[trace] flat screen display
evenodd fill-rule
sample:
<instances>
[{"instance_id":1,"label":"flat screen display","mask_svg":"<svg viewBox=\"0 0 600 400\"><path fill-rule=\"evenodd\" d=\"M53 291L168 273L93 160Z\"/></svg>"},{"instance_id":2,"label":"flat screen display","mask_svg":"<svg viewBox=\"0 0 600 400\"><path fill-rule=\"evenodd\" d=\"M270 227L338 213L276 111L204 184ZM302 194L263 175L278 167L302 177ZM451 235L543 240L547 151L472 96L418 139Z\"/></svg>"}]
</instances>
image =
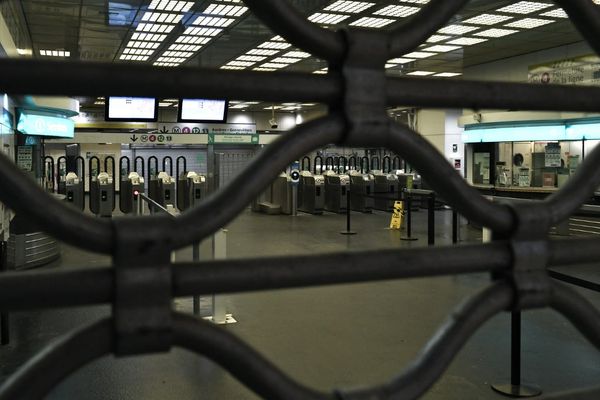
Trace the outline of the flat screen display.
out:
<instances>
[{"instance_id":1,"label":"flat screen display","mask_svg":"<svg viewBox=\"0 0 600 400\"><path fill-rule=\"evenodd\" d=\"M180 99L178 115L178 122L184 122L225 123L227 118L228 101L226 100L202 99Z\"/></svg>"},{"instance_id":2,"label":"flat screen display","mask_svg":"<svg viewBox=\"0 0 600 400\"><path fill-rule=\"evenodd\" d=\"M158 113L158 103L156 98L134 97L121 97L112 96L107 97L106 106L105 120L110 121L122 121L145 122L153 122L157 121Z\"/></svg>"},{"instance_id":3,"label":"flat screen display","mask_svg":"<svg viewBox=\"0 0 600 400\"><path fill-rule=\"evenodd\" d=\"M18 110L18 114L17 131L25 135L53 137L58 138L74 138L75 123L71 119L55 116L42 114L38 114L24 110Z\"/></svg>"}]
</instances>

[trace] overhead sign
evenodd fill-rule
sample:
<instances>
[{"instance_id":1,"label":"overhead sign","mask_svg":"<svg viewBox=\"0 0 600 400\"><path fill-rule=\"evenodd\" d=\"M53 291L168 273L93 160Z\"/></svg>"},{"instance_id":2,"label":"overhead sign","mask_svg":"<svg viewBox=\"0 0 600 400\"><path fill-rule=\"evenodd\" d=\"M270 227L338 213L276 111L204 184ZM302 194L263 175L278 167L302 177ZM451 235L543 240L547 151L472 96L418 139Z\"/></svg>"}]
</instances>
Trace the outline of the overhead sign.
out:
<instances>
[{"instance_id":1,"label":"overhead sign","mask_svg":"<svg viewBox=\"0 0 600 400\"><path fill-rule=\"evenodd\" d=\"M528 81L531 83L573 85L600 85L600 57L593 55L561 60L553 62L529 67Z\"/></svg>"},{"instance_id":2,"label":"overhead sign","mask_svg":"<svg viewBox=\"0 0 600 400\"><path fill-rule=\"evenodd\" d=\"M209 133L227 135L256 134L256 124L219 124L197 123L157 123L157 129L159 134L211 134Z\"/></svg>"},{"instance_id":3,"label":"overhead sign","mask_svg":"<svg viewBox=\"0 0 600 400\"><path fill-rule=\"evenodd\" d=\"M37 114L33 114L26 111L20 111L17 126L17 131L21 133L29 135L68 138L73 138L74 134L75 125L73 121L67 118Z\"/></svg>"}]
</instances>

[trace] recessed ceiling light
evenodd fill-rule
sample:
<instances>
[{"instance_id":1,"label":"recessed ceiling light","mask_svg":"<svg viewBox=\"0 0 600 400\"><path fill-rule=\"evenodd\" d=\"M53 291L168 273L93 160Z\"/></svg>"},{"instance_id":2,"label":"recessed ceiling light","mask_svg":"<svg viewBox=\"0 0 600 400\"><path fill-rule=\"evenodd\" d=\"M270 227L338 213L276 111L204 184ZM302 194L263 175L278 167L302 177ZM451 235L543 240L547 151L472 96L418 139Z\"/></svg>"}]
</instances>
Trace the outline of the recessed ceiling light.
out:
<instances>
[{"instance_id":1,"label":"recessed ceiling light","mask_svg":"<svg viewBox=\"0 0 600 400\"><path fill-rule=\"evenodd\" d=\"M484 42L488 40L488 39L481 38L477 38L461 37L447 42L448 44L452 44L464 46L472 45Z\"/></svg>"},{"instance_id":2,"label":"recessed ceiling light","mask_svg":"<svg viewBox=\"0 0 600 400\"><path fill-rule=\"evenodd\" d=\"M313 71L313 74L327 74L328 70L328 68L326 67L315 71Z\"/></svg>"},{"instance_id":3,"label":"recessed ceiling light","mask_svg":"<svg viewBox=\"0 0 600 400\"><path fill-rule=\"evenodd\" d=\"M159 107L171 107L172 105L172 103L160 102L159 103Z\"/></svg>"},{"instance_id":4,"label":"recessed ceiling light","mask_svg":"<svg viewBox=\"0 0 600 400\"><path fill-rule=\"evenodd\" d=\"M194 44L205 44L209 42L212 38L208 37L196 36L192 36L182 35L177 38L175 42L177 43Z\"/></svg>"},{"instance_id":5,"label":"recessed ceiling light","mask_svg":"<svg viewBox=\"0 0 600 400\"><path fill-rule=\"evenodd\" d=\"M442 73L438 73L433 76L437 77L453 77L463 75L460 73L444 72Z\"/></svg>"},{"instance_id":6,"label":"recessed ceiling light","mask_svg":"<svg viewBox=\"0 0 600 400\"><path fill-rule=\"evenodd\" d=\"M461 25L450 25L440 29L438 32L444 34L459 35L473 31L479 28L477 27Z\"/></svg>"},{"instance_id":7,"label":"recessed ceiling light","mask_svg":"<svg viewBox=\"0 0 600 400\"><path fill-rule=\"evenodd\" d=\"M323 10L330 11L348 13L359 13L375 5L375 3L369 2L357 1L353 1L339 0L330 5Z\"/></svg>"},{"instance_id":8,"label":"recessed ceiling light","mask_svg":"<svg viewBox=\"0 0 600 400\"><path fill-rule=\"evenodd\" d=\"M262 61L268 57L262 56L243 55L237 57L236 60L243 61L252 61L257 62Z\"/></svg>"},{"instance_id":9,"label":"recessed ceiling light","mask_svg":"<svg viewBox=\"0 0 600 400\"><path fill-rule=\"evenodd\" d=\"M184 32L185 35L204 36L215 36L221 32L222 32L222 29L217 28L199 27L188 27Z\"/></svg>"},{"instance_id":10,"label":"recessed ceiling light","mask_svg":"<svg viewBox=\"0 0 600 400\"><path fill-rule=\"evenodd\" d=\"M265 68L269 68L278 69L284 68L288 66L288 64L275 63L271 62L269 62L261 64L261 67Z\"/></svg>"},{"instance_id":11,"label":"recessed ceiling light","mask_svg":"<svg viewBox=\"0 0 600 400\"><path fill-rule=\"evenodd\" d=\"M160 24L148 23L139 23L136 29L138 31L144 32L163 33L169 33L174 29L175 25Z\"/></svg>"},{"instance_id":12,"label":"recessed ceiling light","mask_svg":"<svg viewBox=\"0 0 600 400\"><path fill-rule=\"evenodd\" d=\"M291 51L286 53L282 56L287 57L302 58L306 58L310 57L310 54L305 52L299 51Z\"/></svg>"},{"instance_id":13,"label":"recessed ceiling light","mask_svg":"<svg viewBox=\"0 0 600 400\"><path fill-rule=\"evenodd\" d=\"M171 23L176 24L180 22L184 15L180 14L163 13L157 12L145 12L142 17L142 21L146 22L165 23Z\"/></svg>"},{"instance_id":14,"label":"recessed ceiling light","mask_svg":"<svg viewBox=\"0 0 600 400\"><path fill-rule=\"evenodd\" d=\"M259 71L268 72L275 71L277 70L273 68L257 67L252 69L255 71Z\"/></svg>"},{"instance_id":15,"label":"recessed ceiling light","mask_svg":"<svg viewBox=\"0 0 600 400\"><path fill-rule=\"evenodd\" d=\"M227 27L233 23L236 20L232 18L227 18L207 16L198 16L191 25L207 26L212 27Z\"/></svg>"},{"instance_id":16,"label":"recessed ceiling light","mask_svg":"<svg viewBox=\"0 0 600 400\"><path fill-rule=\"evenodd\" d=\"M291 45L287 43L283 42L272 42L268 41L263 43L258 46L259 48L274 49L286 49L290 47L291 47Z\"/></svg>"},{"instance_id":17,"label":"recessed ceiling light","mask_svg":"<svg viewBox=\"0 0 600 400\"><path fill-rule=\"evenodd\" d=\"M238 67L234 66L224 65L225 66L221 66L220 69L233 70L243 70L246 68L244 67Z\"/></svg>"},{"instance_id":18,"label":"recessed ceiling light","mask_svg":"<svg viewBox=\"0 0 600 400\"><path fill-rule=\"evenodd\" d=\"M482 14L463 21L465 23L480 25L492 25L506 21L514 17L509 16L490 14Z\"/></svg>"},{"instance_id":19,"label":"recessed ceiling light","mask_svg":"<svg viewBox=\"0 0 600 400\"><path fill-rule=\"evenodd\" d=\"M237 61L233 60L235 61L230 61L225 65L240 67L248 67L253 65L257 63L256 62L246 61Z\"/></svg>"},{"instance_id":20,"label":"recessed ceiling light","mask_svg":"<svg viewBox=\"0 0 600 400\"><path fill-rule=\"evenodd\" d=\"M428 52L447 52L457 50L461 48L460 46L442 45L433 45L435 46L428 47L423 49L423 51Z\"/></svg>"},{"instance_id":21,"label":"recessed ceiling light","mask_svg":"<svg viewBox=\"0 0 600 400\"><path fill-rule=\"evenodd\" d=\"M562 9L557 9L549 11L543 13L539 15L546 17L559 18L568 18L568 14ZM600 5L600 0L598 0L599 2Z\"/></svg>"},{"instance_id":22,"label":"recessed ceiling light","mask_svg":"<svg viewBox=\"0 0 600 400\"><path fill-rule=\"evenodd\" d=\"M410 53L409 53L404 56L407 58L414 58L421 59L430 57L436 55L435 53L430 53L418 51Z\"/></svg>"},{"instance_id":23,"label":"recessed ceiling light","mask_svg":"<svg viewBox=\"0 0 600 400\"><path fill-rule=\"evenodd\" d=\"M490 28L492 29L485 30L474 34L475 36L488 37L497 38L502 37L519 32L518 30L512 30L496 28Z\"/></svg>"},{"instance_id":24,"label":"recessed ceiling light","mask_svg":"<svg viewBox=\"0 0 600 400\"><path fill-rule=\"evenodd\" d=\"M20 55L25 55L29 56L32 55L33 52L32 49L23 49L17 48L17 53Z\"/></svg>"},{"instance_id":25,"label":"recessed ceiling light","mask_svg":"<svg viewBox=\"0 0 600 400\"><path fill-rule=\"evenodd\" d=\"M269 56L273 55L279 52L280 51L275 50L259 49L251 49L253 50L249 50L246 54L254 55Z\"/></svg>"},{"instance_id":26,"label":"recessed ceiling light","mask_svg":"<svg viewBox=\"0 0 600 400\"><path fill-rule=\"evenodd\" d=\"M396 22L396 20L384 18L363 17L349 24L355 26L367 27L374 28L380 28L390 24Z\"/></svg>"},{"instance_id":27,"label":"recessed ceiling light","mask_svg":"<svg viewBox=\"0 0 600 400\"><path fill-rule=\"evenodd\" d=\"M552 7L552 4L536 2L526 1L521 1L514 4L508 5L508 6L497 9L498 12L510 13L519 14L527 14L535 12L541 10L545 8Z\"/></svg>"},{"instance_id":28,"label":"recessed ceiling light","mask_svg":"<svg viewBox=\"0 0 600 400\"><path fill-rule=\"evenodd\" d=\"M420 8L411 6L395 5L389 5L373 13L377 15L396 17L406 17L414 14L421 10Z\"/></svg>"},{"instance_id":29,"label":"recessed ceiling light","mask_svg":"<svg viewBox=\"0 0 600 400\"><path fill-rule=\"evenodd\" d=\"M414 72L407 73L407 75L420 76L426 76L435 74L435 72L427 71L412 71Z\"/></svg>"},{"instance_id":30,"label":"recessed ceiling light","mask_svg":"<svg viewBox=\"0 0 600 400\"><path fill-rule=\"evenodd\" d=\"M435 43L451 38L451 36L441 35L433 35L427 39L427 42L430 43Z\"/></svg>"},{"instance_id":31,"label":"recessed ceiling light","mask_svg":"<svg viewBox=\"0 0 600 400\"><path fill-rule=\"evenodd\" d=\"M507 27L517 28L530 29L546 25L555 22L555 20L542 19L534 18L526 18L521 20L520 20L504 25Z\"/></svg>"},{"instance_id":32,"label":"recessed ceiling light","mask_svg":"<svg viewBox=\"0 0 600 400\"><path fill-rule=\"evenodd\" d=\"M52 50L42 49L40 50L39 51L40 55L44 56L55 57L70 57L70 51L60 50Z\"/></svg>"},{"instance_id":33,"label":"recessed ceiling light","mask_svg":"<svg viewBox=\"0 0 600 400\"><path fill-rule=\"evenodd\" d=\"M277 57L273 59L272 58L271 62L285 64L292 64L300 61L301 59L296 58L282 57Z\"/></svg>"},{"instance_id":34,"label":"recessed ceiling light","mask_svg":"<svg viewBox=\"0 0 600 400\"><path fill-rule=\"evenodd\" d=\"M351 16L347 15L339 14L323 13L317 12L308 17L310 21L318 24L329 25L334 25L339 23L345 20Z\"/></svg>"}]
</instances>

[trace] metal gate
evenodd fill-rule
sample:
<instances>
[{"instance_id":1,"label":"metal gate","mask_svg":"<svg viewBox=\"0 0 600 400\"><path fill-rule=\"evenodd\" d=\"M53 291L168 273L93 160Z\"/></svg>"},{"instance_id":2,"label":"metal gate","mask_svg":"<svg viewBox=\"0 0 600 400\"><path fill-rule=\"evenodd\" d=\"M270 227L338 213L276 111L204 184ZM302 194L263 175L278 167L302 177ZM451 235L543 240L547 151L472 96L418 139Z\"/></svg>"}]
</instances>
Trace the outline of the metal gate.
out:
<instances>
[{"instance_id":1,"label":"metal gate","mask_svg":"<svg viewBox=\"0 0 600 400\"><path fill-rule=\"evenodd\" d=\"M272 399L410 399L418 397L434 384L472 334L488 319L503 311L550 307L562 314L596 346L600 348L600 312L577 292L549 278L547 267L600 260L600 242L596 239L548 241L549 228L571 215L600 184L600 148L594 151L562 190L540 204L511 206L490 203L466 183L420 134L386 117L387 104L404 104L419 107L577 111L600 112L600 88L530 85L526 84L385 77L385 61L412 51L444 25L468 0L432 0L405 25L390 33L355 29L329 31L309 22L284 0L244 0L253 12L270 28L296 46L330 62L328 75L283 72L273 73L182 68L176 70L133 65L65 64L32 60L0 59L0 88L10 94L66 95L127 95L177 97L208 96L283 102L292 101L329 103L330 115L300 126L278 139L251 161L246 170L198 206L175 219L159 216L108 221L90 218L55 201L25 177L7 157L0 157L0 199L16 212L30 214L43 229L61 240L91 251L113 254L111 267L50 272L3 274L0 278L0 303L3 311L111 303L113 316L82 328L45 349L8 380L0 391L0 399L40 398L67 375L88 362L111 352L118 356L166 351L178 345L213 359L260 396ZM289 163L316 148L332 143L361 147L387 147L416 167L437 191L463 215L493 230L495 241L484 245L313 256L204 262L199 265L170 264L169 252L203 239L229 222L278 175ZM402 373L384 385L352 391L318 392L295 381L231 333L170 309L173 297L415 277L487 272L491 275L490 287L469 299L453 313L412 364ZM600 8L588 0L557 0L595 51L600 55Z\"/></svg>"}]
</instances>

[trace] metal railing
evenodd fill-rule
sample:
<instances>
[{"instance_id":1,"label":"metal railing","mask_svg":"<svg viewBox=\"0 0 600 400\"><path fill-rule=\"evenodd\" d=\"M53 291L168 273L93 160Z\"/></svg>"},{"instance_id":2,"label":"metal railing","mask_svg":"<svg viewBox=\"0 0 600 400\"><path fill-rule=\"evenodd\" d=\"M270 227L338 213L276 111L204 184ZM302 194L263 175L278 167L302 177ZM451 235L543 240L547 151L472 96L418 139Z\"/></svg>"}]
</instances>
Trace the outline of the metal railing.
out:
<instances>
[{"instance_id":1,"label":"metal railing","mask_svg":"<svg viewBox=\"0 0 600 400\"><path fill-rule=\"evenodd\" d=\"M468 1L464 0L433 0L400 28L390 33L355 29L330 31L311 23L284 0L244 0L251 10L270 28L296 46L330 62L327 76L283 72L269 73L188 68L166 69L144 66L79 63L60 64L33 60L0 59L0 89L11 94L68 95L148 95L160 97L196 96L271 101L305 101L329 103L330 115L297 127L267 147L236 179L176 219L161 214L145 218L115 218L112 222L88 217L59 203L25 177L9 159L0 156L0 200L18 213L28 213L40 228L66 242L91 251L113 254L113 267L46 272L5 273L0 276L0 311L22 310L112 303L114 315L67 335L44 350L8 379L0 390L0 399L39 399L67 375L88 362L110 352L119 356L164 351L178 345L213 359L256 393L269 399L358 399L417 398L433 385L473 333L490 318L503 311L550 307L562 314L594 345L600 349L600 312L577 292L550 279L546 268L553 265L569 265L600 260L600 240L548 240L548 229L574 212L600 184L600 148L594 151L562 190L540 203L512 206L493 204L467 185L442 156L418 133L389 119L384 111L387 104L407 104L417 107L453 107L575 111L600 111L600 88L385 77L385 61L411 51L442 26ZM446 201L464 216L493 230L495 242L481 245L310 256L204 262L197 264L170 264L171 251L204 239L239 214L290 162L330 142L351 146L387 147L414 166ZM298 383L229 332L195 318L171 311L172 297L407 278L471 273L491 272L491 285L459 306L416 359L402 373L384 385L352 391L319 392ZM600 54L600 8L588 0L559 0L560 4L592 47Z\"/></svg>"}]
</instances>

